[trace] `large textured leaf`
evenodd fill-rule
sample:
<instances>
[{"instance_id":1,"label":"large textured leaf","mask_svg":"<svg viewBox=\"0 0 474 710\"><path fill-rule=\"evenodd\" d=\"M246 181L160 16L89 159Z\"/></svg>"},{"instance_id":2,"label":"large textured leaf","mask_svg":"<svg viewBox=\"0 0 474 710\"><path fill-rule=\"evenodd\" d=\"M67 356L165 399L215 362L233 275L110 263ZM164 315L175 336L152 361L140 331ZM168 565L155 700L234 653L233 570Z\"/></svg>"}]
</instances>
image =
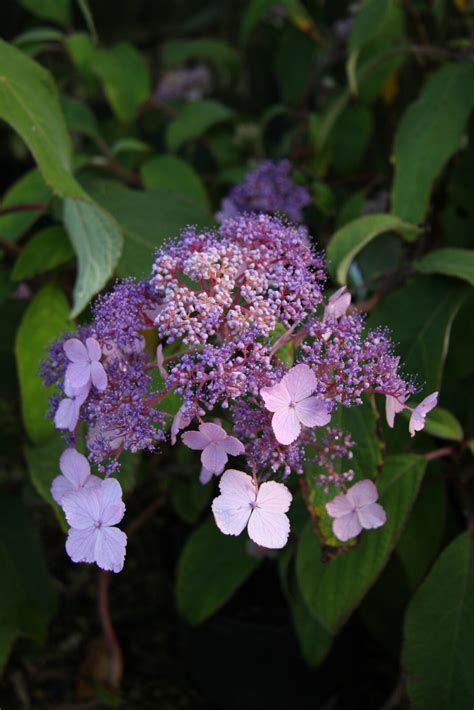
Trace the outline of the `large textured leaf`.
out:
<instances>
[{"instance_id":1,"label":"large textured leaf","mask_svg":"<svg viewBox=\"0 0 474 710\"><path fill-rule=\"evenodd\" d=\"M185 104L174 121L169 125L166 136L167 147L172 151L178 150L185 142L199 137L212 127L217 124L230 119L234 115L231 110L219 102L212 100L202 100L189 102Z\"/></svg>"},{"instance_id":2,"label":"large textured leaf","mask_svg":"<svg viewBox=\"0 0 474 710\"><path fill-rule=\"evenodd\" d=\"M14 639L20 636L26 636L40 643L45 640L47 625L55 608L55 593L45 563L37 533L25 509L17 500L3 493L0 497L0 577L2 581L0 593L0 664L6 660Z\"/></svg>"},{"instance_id":3,"label":"large textured leaf","mask_svg":"<svg viewBox=\"0 0 474 710\"><path fill-rule=\"evenodd\" d=\"M63 513L52 498L50 490L53 479L60 474L59 465L59 459L66 446L65 442L56 433L54 435L36 445L26 445L25 450L25 454L31 479L38 493L53 509L63 530L67 530L67 527Z\"/></svg>"},{"instance_id":4,"label":"large textured leaf","mask_svg":"<svg viewBox=\"0 0 474 710\"><path fill-rule=\"evenodd\" d=\"M189 225L205 226L213 223L210 214L195 202L174 192L162 189L143 191L132 190L111 182L103 181L88 185L90 192L97 201L114 216L124 231L125 240L123 254L118 269L121 276L132 275L140 278L149 277L154 253L158 247L162 245L165 239L177 237L182 230Z\"/></svg>"},{"instance_id":5,"label":"large textured leaf","mask_svg":"<svg viewBox=\"0 0 474 710\"><path fill-rule=\"evenodd\" d=\"M104 91L113 110L119 119L124 122L130 122L135 116L140 106L150 97L150 79L148 69L140 53L131 45L127 43L121 43L109 49L96 49L89 56L89 69L99 77L103 85Z\"/></svg>"},{"instance_id":6,"label":"large textured leaf","mask_svg":"<svg viewBox=\"0 0 474 710\"><path fill-rule=\"evenodd\" d=\"M305 601L316 620L330 633L335 633L359 603L367 591L376 580L386 563L397 541L418 491L425 467L425 462L422 457L411 455L389 457L377 484L380 495L380 501L387 513L387 522L382 528L364 533L362 538L356 547L343 553L327 563L321 562L321 548L309 522L300 540L297 557L297 572L299 584Z\"/></svg>"},{"instance_id":7,"label":"large textured leaf","mask_svg":"<svg viewBox=\"0 0 474 710\"><path fill-rule=\"evenodd\" d=\"M317 666L324 660L332 645L333 637L311 614L301 593L295 581L293 581L292 588L289 599L289 603L294 627L296 632L302 653L307 663L313 666Z\"/></svg>"},{"instance_id":8,"label":"large textured leaf","mask_svg":"<svg viewBox=\"0 0 474 710\"><path fill-rule=\"evenodd\" d=\"M405 642L403 660L408 692L413 710L445 710L451 708L458 710L472 710L474 694L474 675L472 671L472 660L474 656L474 606L472 602L474 593L474 540L472 532L465 532L455 539L441 555L427 578L413 599L407 611L405 626Z\"/></svg>"},{"instance_id":9,"label":"large textured leaf","mask_svg":"<svg viewBox=\"0 0 474 710\"><path fill-rule=\"evenodd\" d=\"M55 338L71 327L68 317L69 305L62 291L56 285L48 284L39 291L28 307L21 322L16 336L15 349L20 387L22 412L24 424L29 437L36 442L40 441L48 437L54 430L52 423L44 418L47 410L49 393L38 374L40 362L46 355L46 349Z\"/></svg>"},{"instance_id":10,"label":"large textured leaf","mask_svg":"<svg viewBox=\"0 0 474 710\"><path fill-rule=\"evenodd\" d=\"M348 80L352 90L356 93L356 82L355 78L357 62L361 49L377 37L378 32L383 29L386 18L392 4L394 0L367 0L362 5L354 19L348 44L349 56L347 67Z\"/></svg>"},{"instance_id":11,"label":"large textured leaf","mask_svg":"<svg viewBox=\"0 0 474 710\"><path fill-rule=\"evenodd\" d=\"M415 239L420 232L418 228L391 215L385 214L373 214L360 217L346 224L331 237L327 249L328 268L332 276L341 284L346 284L347 274L351 263L358 253L372 240L385 232L394 231L400 234L408 241Z\"/></svg>"},{"instance_id":12,"label":"large textured leaf","mask_svg":"<svg viewBox=\"0 0 474 710\"><path fill-rule=\"evenodd\" d=\"M33 14L38 17L57 22L62 25L67 25L70 21L71 8L70 7L70 0L20 0L20 3Z\"/></svg>"},{"instance_id":13,"label":"large textured leaf","mask_svg":"<svg viewBox=\"0 0 474 710\"><path fill-rule=\"evenodd\" d=\"M472 286L474 286L474 250L451 248L443 248L431 252L422 258L415 266L420 273L429 274L439 273L465 280Z\"/></svg>"},{"instance_id":14,"label":"large textured leaf","mask_svg":"<svg viewBox=\"0 0 474 710\"><path fill-rule=\"evenodd\" d=\"M397 352L400 356L406 372L417 375L419 383L424 383L427 392L439 389L444 364L449 344L450 333L453 320L467 293L467 286L448 279L420 276L397 291L387 296L372 312L369 319L369 326L388 326L392 331L393 337L397 344Z\"/></svg>"},{"instance_id":15,"label":"large textured leaf","mask_svg":"<svg viewBox=\"0 0 474 710\"><path fill-rule=\"evenodd\" d=\"M59 103L57 90L50 73L16 48L0 39L0 116L18 132L32 152L45 180L54 192L63 197L84 197L84 193L71 174L71 145Z\"/></svg>"},{"instance_id":16,"label":"large textured leaf","mask_svg":"<svg viewBox=\"0 0 474 710\"><path fill-rule=\"evenodd\" d=\"M398 126L394 147L395 176L391 194L392 204L392 212L404 220L417 224L424 219L428 209L430 195L435 181L448 159L459 149L463 130L470 112L474 105L474 66L472 62L445 64L431 75L423 87L419 98L409 106Z\"/></svg>"},{"instance_id":17,"label":"large textured leaf","mask_svg":"<svg viewBox=\"0 0 474 710\"><path fill-rule=\"evenodd\" d=\"M246 552L246 534L239 537L224 536L217 528L213 520L209 520L192 533L185 546L179 561L177 575L177 602L180 613L192 624L199 624L223 606L256 568L260 562Z\"/></svg>"},{"instance_id":18,"label":"large textured leaf","mask_svg":"<svg viewBox=\"0 0 474 710\"><path fill-rule=\"evenodd\" d=\"M64 203L64 210L63 217L65 226L78 258L78 274L74 289L74 301L71 317L74 317L83 310L90 300L106 283L113 273L122 252L123 237L119 226L111 216L97 205L80 200L66 199Z\"/></svg>"}]
</instances>

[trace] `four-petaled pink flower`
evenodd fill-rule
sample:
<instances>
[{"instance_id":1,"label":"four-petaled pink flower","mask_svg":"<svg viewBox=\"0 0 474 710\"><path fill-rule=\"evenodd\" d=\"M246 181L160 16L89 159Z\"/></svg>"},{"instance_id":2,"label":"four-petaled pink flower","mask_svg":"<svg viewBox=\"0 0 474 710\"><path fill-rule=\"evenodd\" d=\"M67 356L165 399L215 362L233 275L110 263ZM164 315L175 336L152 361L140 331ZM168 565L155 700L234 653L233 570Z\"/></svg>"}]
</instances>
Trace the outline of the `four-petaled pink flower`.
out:
<instances>
[{"instance_id":1,"label":"four-petaled pink flower","mask_svg":"<svg viewBox=\"0 0 474 710\"><path fill-rule=\"evenodd\" d=\"M386 522L386 513L380 504L376 503L378 499L378 494L375 484L370 480L366 479L358 482L348 490L346 494L340 494L326 504L326 509L329 515L335 519L332 526L334 534L340 541L346 541L358 535L364 529L378 528Z\"/></svg>"},{"instance_id":2,"label":"four-petaled pink flower","mask_svg":"<svg viewBox=\"0 0 474 710\"><path fill-rule=\"evenodd\" d=\"M127 539L124 532L114 526L122 520L125 510L125 506L122 500L122 488L116 479L110 478L100 482L100 486L85 489L63 495L62 506L68 522L71 527L66 543L66 550L71 559L75 562L95 563L102 569L119 573L123 569Z\"/></svg>"},{"instance_id":3,"label":"four-petaled pink flower","mask_svg":"<svg viewBox=\"0 0 474 710\"><path fill-rule=\"evenodd\" d=\"M426 397L415 409L413 409L409 424L409 431L411 436L413 437L417 431L421 431L425 425L426 414L436 407L438 402L438 392L434 392Z\"/></svg>"},{"instance_id":4,"label":"four-petaled pink flower","mask_svg":"<svg viewBox=\"0 0 474 710\"><path fill-rule=\"evenodd\" d=\"M66 429L72 432L75 428L79 419L80 409L82 405L88 397L90 389L90 382L81 387L74 387L65 379L64 388L67 397L61 400L55 413L54 422L57 429Z\"/></svg>"},{"instance_id":5,"label":"four-petaled pink flower","mask_svg":"<svg viewBox=\"0 0 474 710\"><path fill-rule=\"evenodd\" d=\"M72 388L81 388L92 382L95 388L103 392L107 387L107 374L100 360L102 352L99 342L94 338L88 337L85 346L78 338L72 338L65 341L63 347L64 351L70 362L66 370L66 381Z\"/></svg>"},{"instance_id":6,"label":"four-petaled pink flower","mask_svg":"<svg viewBox=\"0 0 474 710\"><path fill-rule=\"evenodd\" d=\"M228 460L228 455L236 456L244 453L244 445L235 437L231 436L219 425L212 423L202 423L199 427L199 431L190 431L186 432L182 435L182 439L185 445L194 450L202 450L201 459L202 465L208 472L219 475L223 471Z\"/></svg>"},{"instance_id":7,"label":"four-petaled pink flower","mask_svg":"<svg viewBox=\"0 0 474 710\"><path fill-rule=\"evenodd\" d=\"M395 415L402 411L406 407L404 406L405 398L403 397L395 397L391 395L386 395L386 405L385 410L387 423L390 428L393 428L394 426Z\"/></svg>"},{"instance_id":8,"label":"four-petaled pink flower","mask_svg":"<svg viewBox=\"0 0 474 710\"><path fill-rule=\"evenodd\" d=\"M90 473L90 466L87 458L72 448L67 448L60 457L59 466L62 474L53 479L51 487L51 494L54 500L61 506L62 500L65 494L87 488L96 487L102 483L102 479Z\"/></svg>"},{"instance_id":9,"label":"four-petaled pink flower","mask_svg":"<svg viewBox=\"0 0 474 710\"><path fill-rule=\"evenodd\" d=\"M212 509L217 526L226 535L239 535L247 525L249 538L257 544L265 548L276 549L284 547L287 541L290 529L289 519L286 514L292 501L292 495L285 485L274 481L264 482L258 487L251 477L244 472L237 470L229 469L224 472L219 482L220 495L213 500Z\"/></svg>"},{"instance_id":10,"label":"four-petaled pink flower","mask_svg":"<svg viewBox=\"0 0 474 710\"><path fill-rule=\"evenodd\" d=\"M317 385L316 376L307 364L300 364L295 366L284 375L281 382L269 387L263 387L260 392L266 407L269 411L274 413L272 419L272 427L276 438L281 444L288 445L297 439L301 432L301 424L309 427L322 426L328 423L331 418L327 404L322 397L311 396Z\"/></svg>"}]
</instances>

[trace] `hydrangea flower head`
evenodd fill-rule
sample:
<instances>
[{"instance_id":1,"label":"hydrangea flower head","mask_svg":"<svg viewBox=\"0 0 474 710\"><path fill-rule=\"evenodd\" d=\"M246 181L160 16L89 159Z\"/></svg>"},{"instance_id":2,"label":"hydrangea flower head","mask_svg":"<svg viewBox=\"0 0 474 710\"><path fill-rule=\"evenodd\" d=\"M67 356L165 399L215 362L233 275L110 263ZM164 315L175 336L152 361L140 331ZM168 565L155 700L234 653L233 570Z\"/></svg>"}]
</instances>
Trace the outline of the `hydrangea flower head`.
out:
<instances>
[{"instance_id":1,"label":"hydrangea flower head","mask_svg":"<svg viewBox=\"0 0 474 710\"><path fill-rule=\"evenodd\" d=\"M183 443L190 448L202 451L201 458L202 464L206 471L212 474L219 475L224 469L228 459L228 455L236 456L244 453L245 449L243 445L236 437L228 435L226 431L219 425L212 423L202 423L199 427L199 431L191 431L185 432L182 436Z\"/></svg>"},{"instance_id":2,"label":"hydrangea flower head","mask_svg":"<svg viewBox=\"0 0 474 710\"><path fill-rule=\"evenodd\" d=\"M123 569L127 539L125 533L115 526L122 520L125 510L125 506L122 500L122 490L119 482L115 479L110 478L103 481L97 486L66 494L62 499L62 506L70 527L65 549L74 562L96 563L100 568L108 571L119 572Z\"/></svg>"},{"instance_id":3,"label":"hydrangea flower head","mask_svg":"<svg viewBox=\"0 0 474 710\"><path fill-rule=\"evenodd\" d=\"M272 426L276 438L281 444L288 445L295 441L301 433L301 424L310 427L327 425L331 418L327 405L321 397L311 396L316 389L317 383L314 373L307 364L300 364L295 366L284 376L280 382L270 387L265 387L260 390L266 408L273 413Z\"/></svg>"},{"instance_id":4,"label":"hydrangea flower head","mask_svg":"<svg viewBox=\"0 0 474 710\"><path fill-rule=\"evenodd\" d=\"M217 526L226 535L239 535L247 526L249 536L256 544L266 548L275 549L284 547L287 541L290 529L289 519L286 513L290 507L292 496L287 487L280 483L273 481L264 482L258 487L251 476L242 471L229 469L222 476L219 482L220 494L213 502L212 509Z\"/></svg>"},{"instance_id":5,"label":"hydrangea flower head","mask_svg":"<svg viewBox=\"0 0 474 710\"><path fill-rule=\"evenodd\" d=\"M386 513L380 504L376 503L379 494L373 481L367 479L358 482L348 490L346 494L340 494L326 504L326 509L329 515L334 518L333 525L333 533L340 541L346 541L359 535L362 529L378 528L386 523Z\"/></svg>"}]
</instances>

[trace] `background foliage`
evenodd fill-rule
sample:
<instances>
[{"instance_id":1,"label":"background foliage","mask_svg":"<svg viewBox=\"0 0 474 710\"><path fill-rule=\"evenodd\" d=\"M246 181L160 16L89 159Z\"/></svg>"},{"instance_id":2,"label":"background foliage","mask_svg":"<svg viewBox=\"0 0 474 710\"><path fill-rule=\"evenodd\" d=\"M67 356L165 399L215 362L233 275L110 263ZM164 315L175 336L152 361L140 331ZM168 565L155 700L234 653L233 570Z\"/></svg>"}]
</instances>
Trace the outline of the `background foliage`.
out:
<instances>
[{"instance_id":1,"label":"background foliage","mask_svg":"<svg viewBox=\"0 0 474 710\"><path fill-rule=\"evenodd\" d=\"M0 5L0 148L2 160L0 213L1 421L3 443L0 468L0 663L3 667L2 708L112 706L190 708L358 708L471 709L474 704L474 639L473 474L474 428L473 229L474 145L468 128L474 100L473 28L474 8L469 0L367 0L352 4L337 0L221 0L112 3L108 0L8 0ZM130 522L127 566L111 587L112 613L123 652L124 666L105 649L95 611L97 570L71 566L63 552L63 520L48 493L61 445L45 415L48 397L38 376L38 364L51 340L88 316L90 300L116 276L147 276L154 249L189 223L211 226L221 198L262 158L292 160L297 181L311 188L312 201L304 216L317 248L326 249L332 286L348 284L356 303L368 311L368 324L390 327L405 368L427 392L440 388L440 407L429 416L425 432L412 442L401 421L392 432L370 406L344 414L358 444L354 464L368 475L377 468L388 524L336 559L326 560L312 529L311 513L318 511L318 494L308 470L302 496L292 506L292 543L273 560L250 557L245 540L221 537L207 515L211 492L196 482L196 462L190 452L165 449L159 456L128 460L122 474ZM164 101L157 88L168 71L205 64L211 84L201 95Z\"/></svg>"}]
</instances>

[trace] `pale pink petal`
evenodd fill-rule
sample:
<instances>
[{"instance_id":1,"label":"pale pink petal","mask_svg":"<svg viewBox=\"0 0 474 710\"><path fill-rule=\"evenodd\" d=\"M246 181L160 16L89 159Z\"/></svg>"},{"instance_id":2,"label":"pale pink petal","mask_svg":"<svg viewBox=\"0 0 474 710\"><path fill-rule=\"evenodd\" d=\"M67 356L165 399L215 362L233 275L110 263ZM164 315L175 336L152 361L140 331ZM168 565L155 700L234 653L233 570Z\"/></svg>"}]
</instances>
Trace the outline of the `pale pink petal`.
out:
<instances>
[{"instance_id":1,"label":"pale pink petal","mask_svg":"<svg viewBox=\"0 0 474 710\"><path fill-rule=\"evenodd\" d=\"M330 516L334 518L338 518L346 515L354 511L354 506L345 494L340 494L331 501L325 505L327 511Z\"/></svg>"},{"instance_id":2,"label":"pale pink petal","mask_svg":"<svg viewBox=\"0 0 474 710\"><path fill-rule=\"evenodd\" d=\"M94 475L90 475L85 481L83 485L84 490L85 489L92 488L96 488L102 485L104 479Z\"/></svg>"},{"instance_id":3,"label":"pale pink petal","mask_svg":"<svg viewBox=\"0 0 474 710\"><path fill-rule=\"evenodd\" d=\"M248 533L250 538L258 545L271 549L279 549L285 546L287 542L290 530L290 525L288 517L285 513L279 512L270 512L261 508L255 508L252 512L248 525Z\"/></svg>"},{"instance_id":4,"label":"pale pink petal","mask_svg":"<svg viewBox=\"0 0 474 710\"><path fill-rule=\"evenodd\" d=\"M414 409L410 418L409 427L409 431L412 437L414 436L417 431L421 431L425 425L425 418L427 413L437 406L438 396L438 392L434 392L428 396Z\"/></svg>"},{"instance_id":5,"label":"pale pink petal","mask_svg":"<svg viewBox=\"0 0 474 710\"><path fill-rule=\"evenodd\" d=\"M89 362L78 362L76 363L71 363L67 368L65 377L69 385L75 388L81 388L87 384L90 379L91 366Z\"/></svg>"},{"instance_id":6,"label":"pale pink petal","mask_svg":"<svg viewBox=\"0 0 474 710\"><path fill-rule=\"evenodd\" d=\"M223 443L224 448L226 452L230 455L235 456L245 453L245 448L243 444L237 438L229 435Z\"/></svg>"},{"instance_id":7,"label":"pale pink petal","mask_svg":"<svg viewBox=\"0 0 474 710\"><path fill-rule=\"evenodd\" d=\"M361 532L362 528L356 512L352 512L335 519L332 526L334 534L340 541L346 541L356 536Z\"/></svg>"},{"instance_id":8,"label":"pale pink petal","mask_svg":"<svg viewBox=\"0 0 474 710\"><path fill-rule=\"evenodd\" d=\"M378 498L378 492L374 482L368 479L366 479L358 482L349 489L346 495L348 499L354 508L359 508L374 503Z\"/></svg>"},{"instance_id":9,"label":"pale pink petal","mask_svg":"<svg viewBox=\"0 0 474 710\"><path fill-rule=\"evenodd\" d=\"M320 397L311 396L296 403L295 408L296 415L302 424L309 427L322 426L328 424L331 419L331 415L328 410L328 406L325 400Z\"/></svg>"},{"instance_id":10,"label":"pale pink petal","mask_svg":"<svg viewBox=\"0 0 474 710\"><path fill-rule=\"evenodd\" d=\"M102 525L109 526L115 525L121 521L125 512L125 505L122 500L122 489L117 479L113 478L108 478L102 482L100 488L95 490L99 499L99 518Z\"/></svg>"},{"instance_id":11,"label":"pale pink petal","mask_svg":"<svg viewBox=\"0 0 474 710\"><path fill-rule=\"evenodd\" d=\"M61 503L67 520L71 527L83 530L90 527L99 521L99 499L96 493L97 489L91 488L89 489L84 489L66 494L63 498Z\"/></svg>"},{"instance_id":12,"label":"pale pink petal","mask_svg":"<svg viewBox=\"0 0 474 710\"><path fill-rule=\"evenodd\" d=\"M184 444L189 448L196 450L202 450L209 444L209 440L203 434L198 431L188 431L183 434L181 438Z\"/></svg>"},{"instance_id":13,"label":"pale pink petal","mask_svg":"<svg viewBox=\"0 0 474 710\"><path fill-rule=\"evenodd\" d=\"M212 478L215 474L213 472L209 471L203 466L202 466L199 478L200 483L204 485L208 483Z\"/></svg>"},{"instance_id":14,"label":"pale pink petal","mask_svg":"<svg viewBox=\"0 0 474 710\"><path fill-rule=\"evenodd\" d=\"M393 428L394 425L395 415L403 410L404 408L403 404L397 398L387 394L386 399L386 406L385 410L387 423L390 428Z\"/></svg>"},{"instance_id":15,"label":"pale pink petal","mask_svg":"<svg viewBox=\"0 0 474 710\"><path fill-rule=\"evenodd\" d=\"M75 338L71 338L64 342L63 347L65 353L68 359L72 362L89 362L89 358L87 350L85 346L79 339Z\"/></svg>"},{"instance_id":16,"label":"pale pink petal","mask_svg":"<svg viewBox=\"0 0 474 710\"><path fill-rule=\"evenodd\" d=\"M59 465L60 469L63 474L75 487L79 487L83 485L86 479L90 474L90 466L86 457L73 448L67 448L62 454L60 458Z\"/></svg>"},{"instance_id":17,"label":"pale pink petal","mask_svg":"<svg viewBox=\"0 0 474 710\"><path fill-rule=\"evenodd\" d=\"M199 428L200 433L206 437L210 442L221 442L225 440L228 436L225 430L220 426L214 423L205 422L200 425Z\"/></svg>"},{"instance_id":18,"label":"pale pink petal","mask_svg":"<svg viewBox=\"0 0 474 710\"><path fill-rule=\"evenodd\" d=\"M291 493L284 484L274 481L268 481L261 484L258 491L256 501L257 507L271 513L286 513L291 505L292 497Z\"/></svg>"},{"instance_id":19,"label":"pale pink petal","mask_svg":"<svg viewBox=\"0 0 474 710\"><path fill-rule=\"evenodd\" d=\"M164 366L164 362L163 345L160 343L157 347L156 353L157 365L162 378L165 380L168 378L168 372Z\"/></svg>"},{"instance_id":20,"label":"pale pink petal","mask_svg":"<svg viewBox=\"0 0 474 710\"><path fill-rule=\"evenodd\" d=\"M89 527L84 529L70 529L68 535L66 542L66 550L73 562L82 562L91 563L95 562L95 548L98 531L97 527Z\"/></svg>"},{"instance_id":21,"label":"pale pink petal","mask_svg":"<svg viewBox=\"0 0 474 710\"><path fill-rule=\"evenodd\" d=\"M221 473L224 469L228 459L228 457L222 442L209 442L202 452L201 457L201 461L203 466L213 473L217 474Z\"/></svg>"},{"instance_id":22,"label":"pale pink petal","mask_svg":"<svg viewBox=\"0 0 474 710\"><path fill-rule=\"evenodd\" d=\"M172 445L176 445L177 436L176 436L179 431L189 425L191 421L191 417L184 416L183 411L183 406L178 411L173 419L170 431L171 435L171 441Z\"/></svg>"},{"instance_id":23,"label":"pale pink petal","mask_svg":"<svg viewBox=\"0 0 474 710\"><path fill-rule=\"evenodd\" d=\"M82 404L86 400L89 393L91 385L89 380L84 386L78 387L74 387L65 377L64 384L64 391L67 396L71 398L75 399Z\"/></svg>"},{"instance_id":24,"label":"pale pink petal","mask_svg":"<svg viewBox=\"0 0 474 710\"><path fill-rule=\"evenodd\" d=\"M344 286L336 291L330 298L324 312L324 318L332 317L337 319L346 314L348 308L351 302L351 295Z\"/></svg>"},{"instance_id":25,"label":"pale pink petal","mask_svg":"<svg viewBox=\"0 0 474 710\"><path fill-rule=\"evenodd\" d=\"M115 527L101 527L97 536L94 554L97 565L102 569L119 573L123 568L125 557L127 538L126 533Z\"/></svg>"},{"instance_id":26,"label":"pale pink petal","mask_svg":"<svg viewBox=\"0 0 474 710\"><path fill-rule=\"evenodd\" d=\"M368 529L378 528L386 523L386 515L385 511L381 505L377 503L373 503L363 507L357 511L359 521L363 528Z\"/></svg>"},{"instance_id":27,"label":"pale pink petal","mask_svg":"<svg viewBox=\"0 0 474 710\"><path fill-rule=\"evenodd\" d=\"M283 408L286 408L291 402L291 398L285 385L281 383L278 383L270 387L264 387L260 390L260 394L264 401L266 409L272 412L275 412Z\"/></svg>"},{"instance_id":28,"label":"pale pink petal","mask_svg":"<svg viewBox=\"0 0 474 710\"><path fill-rule=\"evenodd\" d=\"M100 360L102 353L101 347L99 343L95 338L90 337L86 339L86 345L89 358L92 362Z\"/></svg>"},{"instance_id":29,"label":"pale pink petal","mask_svg":"<svg viewBox=\"0 0 474 710\"><path fill-rule=\"evenodd\" d=\"M289 445L297 439L301 431L301 425L294 408L288 408L275 412L272 418L272 427L276 438L278 442L285 445Z\"/></svg>"},{"instance_id":30,"label":"pale pink petal","mask_svg":"<svg viewBox=\"0 0 474 710\"><path fill-rule=\"evenodd\" d=\"M79 408L74 400L65 397L59 404L55 414L54 421L55 427L59 429L66 429L72 432L75 428L79 417Z\"/></svg>"},{"instance_id":31,"label":"pale pink petal","mask_svg":"<svg viewBox=\"0 0 474 710\"><path fill-rule=\"evenodd\" d=\"M249 519L256 496L256 491L251 477L241 471L230 469L225 471L220 480L219 484L221 495L215 498L212 504L212 509L216 523L219 528L224 534L235 535L239 535L245 528Z\"/></svg>"},{"instance_id":32,"label":"pale pink petal","mask_svg":"<svg viewBox=\"0 0 474 710\"><path fill-rule=\"evenodd\" d=\"M300 364L295 366L283 377L282 382L288 390L292 402L297 402L310 396L315 390L317 383L316 376L309 366L305 364Z\"/></svg>"},{"instance_id":33,"label":"pale pink petal","mask_svg":"<svg viewBox=\"0 0 474 710\"><path fill-rule=\"evenodd\" d=\"M53 498L58 505L61 505L61 502L64 495L73 491L74 487L72 483L63 475L59 475L53 479L51 486L51 494Z\"/></svg>"},{"instance_id":34,"label":"pale pink petal","mask_svg":"<svg viewBox=\"0 0 474 710\"><path fill-rule=\"evenodd\" d=\"M106 372L103 366L100 362L92 362L90 369L90 374L92 382L96 389L100 391L104 391L107 387L108 383L108 380Z\"/></svg>"}]
</instances>

